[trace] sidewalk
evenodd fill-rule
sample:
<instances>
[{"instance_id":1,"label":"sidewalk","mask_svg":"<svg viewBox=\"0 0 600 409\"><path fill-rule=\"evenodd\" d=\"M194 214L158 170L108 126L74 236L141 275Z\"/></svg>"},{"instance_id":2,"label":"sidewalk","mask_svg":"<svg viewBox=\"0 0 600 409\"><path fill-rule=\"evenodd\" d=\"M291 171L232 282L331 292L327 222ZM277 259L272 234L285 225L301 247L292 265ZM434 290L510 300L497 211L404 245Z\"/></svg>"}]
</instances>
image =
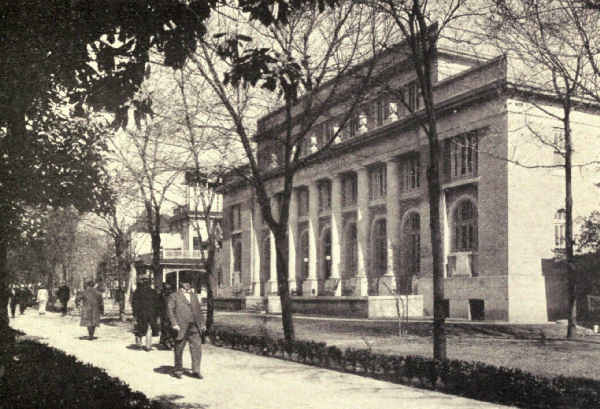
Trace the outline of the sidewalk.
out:
<instances>
[{"instance_id":1,"label":"sidewalk","mask_svg":"<svg viewBox=\"0 0 600 409\"><path fill-rule=\"evenodd\" d=\"M417 389L358 376L212 346L204 344L202 365L203 381L186 376L179 380L169 376L173 363L172 351L154 350L150 352L132 349L133 335L120 328L102 324L97 331L98 340L92 341L79 339L86 334L86 329L79 326L79 317L63 317L59 314L50 312L43 317L31 310L11 321L11 326L53 347L60 349L84 362L105 369L109 375L119 378L151 399L160 399L171 402L178 407L212 409L301 409L356 408L397 409L506 408L506 406L485 403L431 391ZM184 355L184 366L188 368L190 363L189 350Z\"/></svg>"}]
</instances>

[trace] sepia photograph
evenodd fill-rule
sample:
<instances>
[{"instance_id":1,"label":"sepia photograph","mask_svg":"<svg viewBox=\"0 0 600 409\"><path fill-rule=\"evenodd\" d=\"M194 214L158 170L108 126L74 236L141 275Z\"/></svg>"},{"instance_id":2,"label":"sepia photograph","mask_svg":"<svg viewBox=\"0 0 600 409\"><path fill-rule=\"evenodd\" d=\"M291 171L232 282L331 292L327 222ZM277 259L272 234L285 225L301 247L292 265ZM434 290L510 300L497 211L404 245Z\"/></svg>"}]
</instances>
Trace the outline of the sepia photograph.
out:
<instances>
[{"instance_id":1,"label":"sepia photograph","mask_svg":"<svg viewBox=\"0 0 600 409\"><path fill-rule=\"evenodd\" d=\"M6 0L0 2L0 300L5 306L0 314L0 409L455 409L600 409L600 186L600 0Z\"/></svg>"}]
</instances>

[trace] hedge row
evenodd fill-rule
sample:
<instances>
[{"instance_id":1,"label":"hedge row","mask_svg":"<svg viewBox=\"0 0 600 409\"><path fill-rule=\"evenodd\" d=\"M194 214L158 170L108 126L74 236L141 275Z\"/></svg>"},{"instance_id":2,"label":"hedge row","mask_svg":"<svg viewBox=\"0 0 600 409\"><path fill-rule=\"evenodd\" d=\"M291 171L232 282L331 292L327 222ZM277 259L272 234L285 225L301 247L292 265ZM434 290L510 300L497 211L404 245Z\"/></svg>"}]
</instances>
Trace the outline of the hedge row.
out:
<instances>
[{"instance_id":1,"label":"hedge row","mask_svg":"<svg viewBox=\"0 0 600 409\"><path fill-rule=\"evenodd\" d=\"M375 353L364 349L347 349L343 351L335 346L327 346L324 342L275 340L265 336L251 336L225 330L215 329L211 335L214 344L267 356L271 356L340 371L358 374L392 382L436 390L479 400L533 409L552 408L600 408L600 382L591 379L559 377L551 379L530 374L514 368L498 367L478 362L467 362L455 360L435 360L418 356L396 356Z\"/></svg>"},{"instance_id":2,"label":"hedge row","mask_svg":"<svg viewBox=\"0 0 600 409\"><path fill-rule=\"evenodd\" d=\"M112 378L103 370L78 361L75 357L44 345L29 341L20 341L15 344L14 357L8 364L6 375L0 378L0 407L13 409L50 408L73 409L89 408L98 409L113 409L117 407L125 409L159 409L163 406L158 402L150 401L144 394L132 391L126 384L116 378Z\"/></svg>"}]
</instances>

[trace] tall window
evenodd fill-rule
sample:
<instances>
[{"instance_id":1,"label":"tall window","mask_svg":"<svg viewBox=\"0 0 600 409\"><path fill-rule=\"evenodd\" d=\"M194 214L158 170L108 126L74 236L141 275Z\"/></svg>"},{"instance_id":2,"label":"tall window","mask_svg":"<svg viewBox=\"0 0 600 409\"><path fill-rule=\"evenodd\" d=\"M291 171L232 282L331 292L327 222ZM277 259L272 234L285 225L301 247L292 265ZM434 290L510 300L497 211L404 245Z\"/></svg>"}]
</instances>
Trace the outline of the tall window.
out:
<instances>
[{"instance_id":1,"label":"tall window","mask_svg":"<svg viewBox=\"0 0 600 409\"><path fill-rule=\"evenodd\" d=\"M416 82L413 82L407 85L408 89L406 95L408 99L406 103L410 111L413 112L420 110L423 105L422 94L420 89Z\"/></svg>"},{"instance_id":2,"label":"tall window","mask_svg":"<svg viewBox=\"0 0 600 409\"><path fill-rule=\"evenodd\" d=\"M372 234L374 249L374 268L377 275L382 275L386 273L387 269L387 244L386 219L380 219L375 222L373 229L373 236Z\"/></svg>"},{"instance_id":3,"label":"tall window","mask_svg":"<svg viewBox=\"0 0 600 409\"><path fill-rule=\"evenodd\" d=\"M566 213L565 209L560 209L555 213L554 220L554 243L555 249L564 249L566 245L565 233L566 223Z\"/></svg>"},{"instance_id":4,"label":"tall window","mask_svg":"<svg viewBox=\"0 0 600 409\"><path fill-rule=\"evenodd\" d=\"M265 236L262 242L262 256L261 258L262 276L266 282L271 280L271 247L270 236L268 232L265 232L266 238Z\"/></svg>"},{"instance_id":5,"label":"tall window","mask_svg":"<svg viewBox=\"0 0 600 409\"><path fill-rule=\"evenodd\" d=\"M241 272L242 268L242 243L240 235L237 235L232 238L233 261L233 266L234 272Z\"/></svg>"},{"instance_id":6,"label":"tall window","mask_svg":"<svg viewBox=\"0 0 600 409\"><path fill-rule=\"evenodd\" d=\"M241 230L241 205L238 204L231 207L232 230L235 231Z\"/></svg>"},{"instance_id":7,"label":"tall window","mask_svg":"<svg viewBox=\"0 0 600 409\"><path fill-rule=\"evenodd\" d=\"M478 136L472 133L452 138L450 142L450 174L451 178L458 178L476 176L478 172Z\"/></svg>"},{"instance_id":8,"label":"tall window","mask_svg":"<svg viewBox=\"0 0 600 409\"><path fill-rule=\"evenodd\" d=\"M420 175L421 171L420 166L420 159L418 153L417 154L411 155L405 158L401 163L401 167L400 171L401 175L401 190L406 192L414 190L420 188Z\"/></svg>"},{"instance_id":9,"label":"tall window","mask_svg":"<svg viewBox=\"0 0 600 409\"><path fill-rule=\"evenodd\" d=\"M358 113L355 113L348 121L346 127L347 130L348 131L344 132L344 136L350 137L350 138L354 137L359 134L360 122L360 117Z\"/></svg>"},{"instance_id":10,"label":"tall window","mask_svg":"<svg viewBox=\"0 0 600 409\"><path fill-rule=\"evenodd\" d=\"M355 173L349 173L342 176L342 206L351 206L356 204L357 200L357 177ZM339 198L335 198L336 201Z\"/></svg>"},{"instance_id":11,"label":"tall window","mask_svg":"<svg viewBox=\"0 0 600 409\"><path fill-rule=\"evenodd\" d=\"M322 266L323 278L327 280L331 277L331 232L328 227L323 233L321 247L322 245L322 259L321 264Z\"/></svg>"},{"instance_id":12,"label":"tall window","mask_svg":"<svg viewBox=\"0 0 600 409\"><path fill-rule=\"evenodd\" d=\"M309 208L309 192L307 188L303 187L298 189L297 192L298 215L300 217L308 216Z\"/></svg>"},{"instance_id":13,"label":"tall window","mask_svg":"<svg viewBox=\"0 0 600 409\"><path fill-rule=\"evenodd\" d=\"M386 168L385 164L371 168L369 172L369 196L370 200L376 200L380 199L385 198L386 194Z\"/></svg>"},{"instance_id":14,"label":"tall window","mask_svg":"<svg viewBox=\"0 0 600 409\"><path fill-rule=\"evenodd\" d=\"M379 127L381 125L389 118L390 114L389 105L386 97L382 97L377 100L375 105L376 111L376 123Z\"/></svg>"},{"instance_id":15,"label":"tall window","mask_svg":"<svg viewBox=\"0 0 600 409\"><path fill-rule=\"evenodd\" d=\"M411 213L406 220L404 227L404 237L406 260L406 269L410 276L417 274L420 270L420 217L418 213Z\"/></svg>"},{"instance_id":16,"label":"tall window","mask_svg":"<svg viewBox=\"0 0 600 409\"><path fill-rule=\"evenodd\" d=\"M319 211L327 211L331 209L331 182L328 180L323 180L318 182L319 209Z\"/></svg>"},{"instance_id":17,"label":"tall window","mask_svg":"<svg viewBox=\"0 0 600 409\"><path fill-rule=\"evenodd\" d=\"M477 249L477 210L474 205L470 200L463 200L458 205L454 213L454 251L472 251Z\"/></svg>"},{"instance_id":18,"label":"tall window","mask_svg":"<svg viewBox=\"0 0 600 409\"><path fill-rule=\"evenodd\" d=\"M301 259L300 261L301 265L300 270L301 268L301 273L302 279L308 278L309 272L309 237L308 230L306 230L301 233L300 238L300 255Z\"/></svg>"},{"instance_id":19,"label":"tall window","mask_svg":"<svg viewBox=\"0 0 600 409\"><path fill-rule=\"evenodd\" d=\"M193 237L193 250L197 251L202 249L200 237Z\"/></svg>"},{"instance_id":20,"label":"tall window","mask_svg":"<svg viewBox=\"0 0 600 409\"><path fill-rule=\"evenodd\" d=\"M347 226L345 241L345 269L347 274L351 274L353 276L357 273L358 263L358 251L357 230L356 223L352 223Z\"/></svg>"}]
</instances>

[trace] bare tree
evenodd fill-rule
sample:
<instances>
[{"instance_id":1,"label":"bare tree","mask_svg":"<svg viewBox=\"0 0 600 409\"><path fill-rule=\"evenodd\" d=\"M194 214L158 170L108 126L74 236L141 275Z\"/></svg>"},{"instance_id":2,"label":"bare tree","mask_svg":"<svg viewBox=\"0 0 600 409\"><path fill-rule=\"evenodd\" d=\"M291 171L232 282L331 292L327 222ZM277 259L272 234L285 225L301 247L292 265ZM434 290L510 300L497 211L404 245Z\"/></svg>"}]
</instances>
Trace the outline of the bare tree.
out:
<instances>
[{"instance_id":1,"label":"bare tree","mask_svg":"<svg viewBox=\"0 0 600 409\"><path fill-rule=\"evenodd\" d=\"M585 105L586 101L582 98L586 85L586 73L589 72L584 45L579 41L577 26L572 24L573 3L569 0L550 1L537 0L535 1L499 2L491 17L486 20L487 33L496 41L497 47L509 55L516 56L527 67L534 67L535 76L524 74L525 68L516 77L517 85L528 102L547 117L560 123L562 130L560 137L542 131L534 125L528 125L529 130L541 144L552 148L562 159L561 163L548 165L564 169L565 202L565 263L567 271L569 316L566 338L573 338L576 334L576 274L573 257L574 251L572 175L573 165L573 137L572 114L576 109ZM545 104L540 101L539 95L547 95L561 108L558 112L552 109L551 104ZM533 163L532 167L541 166Z\"/></svg>"},{"instance_id":2,"label":"bare tree","mask_svg":"<svg viewBox=\"0 0 600 409\"><path fill-rule=\"evenodd\" d=\"M160 104L169 99L169 95L163 93L161 88L153 90L144 90L147 96L154 95L154 106L155 114L151 116L135 116L136 126L124 129L122 133L118 133L110 139L111 146L114 153L113 158L124 170L122 176L126 183L132 184L137 192L137 203L141 204L143 221L151 238L152 254L152 269L155 283L158 289L162 288L161 247L161 231L168 227L163 224L163 212L165 207L171 200L170 195L178 178L181 174L179 164L187 159L187 154L170 142L176 130L172 129L169 122L164 120L167 115L161 111L168 108L168 104Z\"/></svg>"},{"instance_id":3,"label":"bare tree","mask_svg":"<svg viewBox=\"0 0 600 409\"><path fill-rule=\"evenodd\" d=\"M312 159L325 154L332 145L341 140L344 127L357 112L362 100L367 96L373 65L364 63L357 67L357 63L366 61L373 56L375 32L379 29L368 8L355 3L347 3L334 10L322 12L316 8L308 7L289 16L286 26L276 25L255 27L249 32L229 32L227 36L218 38L220 43L203 42L191 59L192 67L207 83L211 92L216 96L224 108L248 165L237 169L237 176L253 189L264 221L273 235L275 243L278 291L281 301L283 330L286 340L292 340L294 336L288 275L288 222L294 175ZM247 122L253 112L248 104L253 93L266 91L280 96L282 105L277 122L268 134L259 129L254 139L251 130L255 127ZM312 127L319 121L329 117L331 106L343 107L342 97L346 99L343 113L335 112L337 124L335 131L327 135L318 143L311 138ZM283 188L278 192L270 192L266 183L275 177L281 178ZM254 40L265 44L265 48L246 48L251 33ZM244 18L232 12L223 18ZM262 140L260 150L253 143L258 139Z\"/></svg>"},{"instance_id":4,"label":"bare tree","mask_svg":"<svg viewBox=\"0 0 600 409\"><path fill-rule=\"evenodd\" d=\"M438 134L436 110L433 87L436 80L434 70L437 59L438 42L449 26L473 11L468 9L466 0L450 0L433 3L421 0L413 0L402 2L391 0L375 0L367 3L392 20L399 38L406 41L408 50L406 54L411 59L424 105L424 116L417 122L427 136L429 151L427 175L432 257L433 261L433 290L434 310L433 333L433 359L446 359L445 312L443 307L444 291L444 267L440 212L441 186L440 180L441 146ZM403 103L410 113L412 109L403 95L396 95L397 100ZM388 92L398 92L390 88Z\"/></svg>"}]
</instances>

